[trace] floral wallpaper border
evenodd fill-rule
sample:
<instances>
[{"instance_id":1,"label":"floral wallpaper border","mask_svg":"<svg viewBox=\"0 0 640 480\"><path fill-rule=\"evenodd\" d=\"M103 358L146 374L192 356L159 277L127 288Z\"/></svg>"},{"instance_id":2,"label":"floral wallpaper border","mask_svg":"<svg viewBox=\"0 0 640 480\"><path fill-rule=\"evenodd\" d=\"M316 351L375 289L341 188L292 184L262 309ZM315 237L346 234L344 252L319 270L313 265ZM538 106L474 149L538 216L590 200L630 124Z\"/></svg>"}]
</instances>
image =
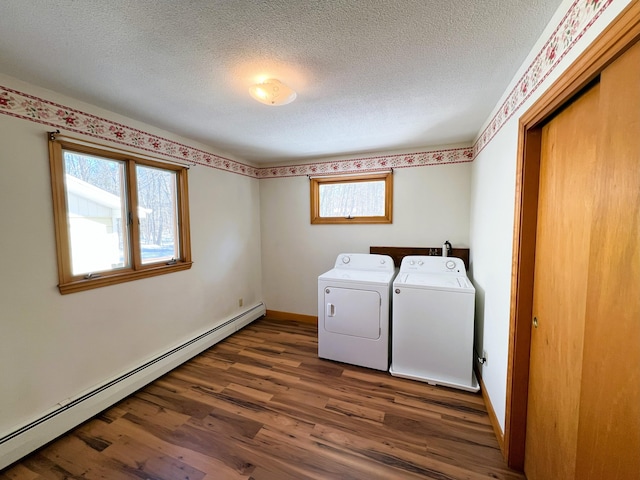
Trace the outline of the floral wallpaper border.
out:
<instances>
[{"instance_id":1,"label":"floral wallpaper border","mask_svg":"<svg viewBox=\"0 0 640 480\"><path fill-rule=\"evenodd\" d=\"M480 135L473 146L474 159L494 137L502 127L520 108L525 103L557 66L577 42L601 15L613 0L575 0L559 24L508 96L487 126Z\"/></svg>"},{"instance_id":2,"label":"floral wallpaper border","mask_svg":"<svg viewBox=\"0 0 640 480\"><path fill-rule=\"evenodd\" d=\"M259 169L257 178L273 178L306 175L340 174L353 173L362 173L380 171L395 168L402 168L431 165L469 162L473 161L473 152L471 147L439 150L404 154L399 154L359 158L348 160L329 161L307 164L265 167Z\"/></svg>"},{"instance_id":3,"label":"floral wallpaper border","mask_svg":"<svg viewBox=\"0 0 640 480\"><path fill-rule=\"evenodd\" d=\"M31 95L2 86L0 86L0 112L14 117L28 120L61 129L63 133L73 132L108 141L160 155L188 164L204 165L252 177L257 177L257 168L246 164L217 155L124 125Z\"/></svg>"},{"instance_id":4,"label":"floral wallpaper border","mask_svg":"<svg viewBox=\"0 0 640 480\"><path fill-rule=\"evenodd\" d=\"M374 171L391 168L399 168L435 164L468 162L473 160L473 154L470 147L444 150L437 150L407 154L398 154L288 166L266 167L255 167L192 147L118 123L0 85L0 113L61 129L63 133L77 133L164 156L186 164L207 166L255 178L269 178L328 173L341 173Z\"/></svg>"},{"instance_id":5,"label":"floral wallpaper border","mask_svg":"<svg viewBox=\"0 0 640 480\"><path fill-rule=\"evenodd\" d=\"M398 154L281 166L255 167L149 133L0 85L0 113L50 126L68 132L77 133L131 147L189 164L202 165L254 178L271 178L339 173L371 172L391 168L402 168L431 165L470 162L485 148L503 126L528 99L610 4L614 0L575 0L555 30L476 141L473 147L428 151L406 154Z\"/></svg>"}]
</instances>

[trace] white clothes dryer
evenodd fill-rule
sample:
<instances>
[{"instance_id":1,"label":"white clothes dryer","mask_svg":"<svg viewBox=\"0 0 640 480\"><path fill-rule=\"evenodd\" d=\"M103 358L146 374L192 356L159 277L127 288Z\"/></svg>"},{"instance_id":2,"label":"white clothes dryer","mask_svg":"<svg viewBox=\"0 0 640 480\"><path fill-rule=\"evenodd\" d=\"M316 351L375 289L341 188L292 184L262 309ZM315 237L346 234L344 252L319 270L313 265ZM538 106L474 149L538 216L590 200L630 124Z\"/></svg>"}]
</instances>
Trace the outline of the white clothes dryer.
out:
<instances>
[{"instance_id":1,"label":"white clothes dryer","mask_svg":"<svg viewBox=\"0 0 640 480\"><path fill-rule=\"evenodd\" d=\"M393 284L392 361L390 371L392 375L475 392L480 389L473 370L473 350L474 326L475 289L467 277L463 260L454 257L408 256L403 258L399 272Z\"/></svg>"},{"instance_id":2,"label":"white clothes dryer","mask_svg":"<svg viewBox=\"0 0 640 480\"><path fill-rule=\"evenodd\" d=\"M318 277L318 357L385 371L388 369L390 348L389 335L391 286L396 273L393 259L386 255L345 253L338 255L334 268Z\"/></svg>"}]
</instances>

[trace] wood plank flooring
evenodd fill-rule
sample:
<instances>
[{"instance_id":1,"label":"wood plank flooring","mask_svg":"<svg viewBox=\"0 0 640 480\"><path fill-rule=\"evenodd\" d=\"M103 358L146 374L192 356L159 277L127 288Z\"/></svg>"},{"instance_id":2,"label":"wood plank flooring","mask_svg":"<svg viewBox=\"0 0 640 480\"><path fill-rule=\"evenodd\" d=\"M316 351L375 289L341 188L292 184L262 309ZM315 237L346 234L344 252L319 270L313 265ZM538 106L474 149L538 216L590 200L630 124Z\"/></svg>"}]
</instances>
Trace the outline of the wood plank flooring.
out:
<instances>
[{"instance_id":1,"label":"wood plank flooring","mask_svg":"<svg viewBox=\"0 0 640 480\"><path fill-rule=\"evenodd\" d=\"M480 395L393 377L386 373L317 358L317 331L315 325L262 318L16 464L0 473L0 479L214 480L225 479L281 480L294 479L524 479L524 475L508 470L503 460Z\"/></svg>"}]
</instances>

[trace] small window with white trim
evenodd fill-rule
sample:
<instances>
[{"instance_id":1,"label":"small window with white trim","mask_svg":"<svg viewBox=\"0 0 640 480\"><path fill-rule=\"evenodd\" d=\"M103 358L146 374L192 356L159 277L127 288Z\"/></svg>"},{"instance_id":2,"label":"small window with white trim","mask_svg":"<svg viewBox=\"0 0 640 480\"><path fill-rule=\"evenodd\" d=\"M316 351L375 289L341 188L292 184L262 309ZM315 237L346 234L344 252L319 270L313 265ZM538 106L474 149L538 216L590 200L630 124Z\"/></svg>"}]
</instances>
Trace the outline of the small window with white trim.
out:
<instances>
[{"instance_id":1,"label":"small window with white trim","mask_svg":"<svg viewBox=\"0 0 640 480\"><path fill-rule=\"evenodd\" d=\"M356 223L361 224L392 223L392 172L344 176L311 177L311 200L311 224L339 224Z\"/></svg>"}]
</instances>

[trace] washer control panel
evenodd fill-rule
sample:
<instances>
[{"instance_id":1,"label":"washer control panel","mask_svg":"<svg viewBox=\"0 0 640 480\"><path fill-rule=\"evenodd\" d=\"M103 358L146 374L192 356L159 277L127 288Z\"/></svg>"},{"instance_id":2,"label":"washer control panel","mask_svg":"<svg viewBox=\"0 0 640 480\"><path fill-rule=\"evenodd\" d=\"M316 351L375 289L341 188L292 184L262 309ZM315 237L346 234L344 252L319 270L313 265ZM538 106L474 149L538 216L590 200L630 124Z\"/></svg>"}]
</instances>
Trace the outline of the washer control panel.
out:
<instances>
[{"instance_id":1,"label":"washer control panel","mask_svg":"<svg viewBox=\"0 0 640 480\"><path fill-rule=\"evenodd\" d=\"M464 262L460 259L456 257L424 256L407 256L403 258L400 268L400 272L433 273L466 273Z\"/></svg>"}]
</instances>

